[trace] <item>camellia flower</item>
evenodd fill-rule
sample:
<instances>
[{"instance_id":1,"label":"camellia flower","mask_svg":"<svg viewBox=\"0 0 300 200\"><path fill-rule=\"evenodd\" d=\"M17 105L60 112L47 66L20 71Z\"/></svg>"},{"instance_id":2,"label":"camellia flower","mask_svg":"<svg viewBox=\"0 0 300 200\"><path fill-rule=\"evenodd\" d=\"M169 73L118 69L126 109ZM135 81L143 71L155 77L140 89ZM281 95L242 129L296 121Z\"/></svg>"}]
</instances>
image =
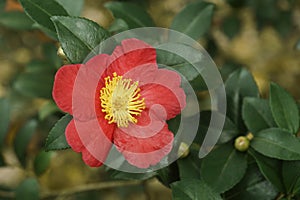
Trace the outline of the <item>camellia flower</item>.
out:
<instances>
[{"instance_id":1,"label":"camellia flower","mask_svg":"<svg viewBox=\"0 0 300 200\"><path fill-rule=\"evenodd\" d=\"M67 126L65 131L67 142L75 152L82 152L83 159L86 164L93 167L100 166L105 161L103 157L95 154L92 148L100 149L102 155L108 154L112 144L120 151L128 162L133 165L142 168L146 168L157 163L171 151L174 137L173 133L169 131L166 120L173 118L181 112L186 103L184 90L180 88L181 78L176 72L165 69L159 69L156 62L156 52L154 48L142 41L135 39L127 39L122 41L121 45L116 47L111 55L104 54L96 55L84 64L65 65L59 69L55 77L53 92L53 98L60 109L74 116L73 120ZM97 118L97 123L102 130L97 133L93 127L83 125L84 131L79 131L78 127L82 121L90 121L89 110L94 110ZM104 140L99 139L102 132L110 143L108 146L100 143ZM84 81L78 81L79 70L85 70ZM89 88L88 82L96 78L97 83L95 88ZM74 94L76 82L78 82L80 89L78 94ZM95 101L91 104L84 100L91 97ZM78 121L79 125L77 126L76 121L75 110L80 119ZM75 100L82 105L74 104ZM92 93L86 92L92 89Z\"/></svg>"}]
</instances>

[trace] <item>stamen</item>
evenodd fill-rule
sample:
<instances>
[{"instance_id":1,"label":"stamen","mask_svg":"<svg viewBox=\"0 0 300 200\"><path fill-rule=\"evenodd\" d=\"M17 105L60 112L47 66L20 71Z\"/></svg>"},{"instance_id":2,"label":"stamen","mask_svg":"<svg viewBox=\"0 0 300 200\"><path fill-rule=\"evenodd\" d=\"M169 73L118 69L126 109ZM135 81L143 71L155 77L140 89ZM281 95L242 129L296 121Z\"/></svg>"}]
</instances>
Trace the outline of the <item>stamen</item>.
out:
<instances>
[{"instance_id":1,"label":"stamen","mask_svg":"<svg viewBox=\"0 0 300 200\"><path fill-rule=\"evenodd\" d=\"M116 123L118 127L128 127L129 123L137 123L137 119L134 117L141 115L141 113L145 108L145 103L144 98L140 100L140 88L138 88L138 81L134 82L130 79L125 79L124 80L122 76L118 76L115 71L112 78L109 76L105 78L105 85L100 91L100 97L102 109L102 112L106 113L105 117L109 124Z\"/></svg>"}]
</instances>

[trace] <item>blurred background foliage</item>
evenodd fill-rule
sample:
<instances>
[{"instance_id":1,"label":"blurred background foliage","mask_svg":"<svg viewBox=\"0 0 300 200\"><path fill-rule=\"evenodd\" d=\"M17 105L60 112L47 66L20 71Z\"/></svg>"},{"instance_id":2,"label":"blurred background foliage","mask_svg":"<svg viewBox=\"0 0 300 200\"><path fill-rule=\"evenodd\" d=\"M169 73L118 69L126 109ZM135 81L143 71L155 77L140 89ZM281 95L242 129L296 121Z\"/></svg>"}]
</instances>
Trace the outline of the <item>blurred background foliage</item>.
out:
<instances>
[{"instance_id":1,"label":"blurred background foliage","mask_svg":"<svg viewBox=\"0 0 300 200\"><path fill-rule=\"evenodd\" d=\"M79 155L69 150L58 152L44 152L43 150L48 133L59 118L63 116L51 99L51 93L54 75L57 69L66 61L56 55L61 55L58 42L33 27L39 26L26 16L17 0L0 0L0 138L0 199L39 199L35 191L42 190L45 199L103 199L107 200L130 199L171 199L171 190L156 179L144 180L148 177L138 177L139 181L130 181L125 184L115 180L133 176L120 173L107 171L104 167L98 169L90 168L84 165ZM270 81L277 82L292 93L296 100L300 98L299 86L300 82L300 0L208 0L216 5L209 31L198 40L209 53L220 68L225 79L232 70L242 66L250 70L253 74L262 95L267 96ZM113 14L103 5L109 1L99 0L73 0L78 2L70 11L74 16L79 15L94 21L112 32L129 29L128 25L121 20L113 21ZM159 27L170 27L173 18L186 6L194 0L127 0L145 8L153 19L155 25ZM97 183L105 183L109 181L114 181L112 186L104 185L101 190L85 192L72 195L52 194L48 191L56 191L65 190L68 194L68 188L80 187L81 185ZM256 166L248 167L247 175L244 179L257 175L253 173ZM74 1L57 0L64 5ZM205 105L205 98L201 104ZM241 183L238 187L244 187ZM257 181L262 178L256 177Z\"/></svg>"}]
</instances>

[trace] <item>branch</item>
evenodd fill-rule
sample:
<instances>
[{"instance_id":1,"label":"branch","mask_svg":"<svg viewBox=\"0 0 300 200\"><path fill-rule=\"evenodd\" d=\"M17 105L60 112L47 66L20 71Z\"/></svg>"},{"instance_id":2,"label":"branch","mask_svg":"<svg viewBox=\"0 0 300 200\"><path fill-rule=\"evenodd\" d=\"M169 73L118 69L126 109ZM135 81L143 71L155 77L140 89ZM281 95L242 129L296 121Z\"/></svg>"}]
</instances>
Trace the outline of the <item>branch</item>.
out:
<instances>
[{"instance_id":1,"label":"branch","mask_svg":"<svg viewBox=\"0 0 300 200\"><path fill-rule=\"evenodd\" d=\"M115 181L103 182L88 184L62 190L57 191L53 191L41 192L40 197L42 199L46 199L51 197L72 195L78 193L85 192L93 190L99 190L117 187L131 186L138 185L142 184L145 181L137 180L131 180L129 181ZM11 199L15 198L15 194L14 192L6 191L1 191L0 189L0 197L3 197Z\"/></svg>"},{"instance_id":2,"label":"branch","mask_svg":"<svg viewBox=\"0 0 300 200\"><path fill-rule=\"evenodd\" d=\"M45 199L50 197L61 196L65 196L72 195L78 193L85 192L93 190L99 190L117 187L130 186L139 185L143 183L143 181L137 180L131 180L129 181L117 181L103 182L90 184L78 186L71 188L58 191L53 191L41 193L41 199Z\"/></svg>"}]
</instances>

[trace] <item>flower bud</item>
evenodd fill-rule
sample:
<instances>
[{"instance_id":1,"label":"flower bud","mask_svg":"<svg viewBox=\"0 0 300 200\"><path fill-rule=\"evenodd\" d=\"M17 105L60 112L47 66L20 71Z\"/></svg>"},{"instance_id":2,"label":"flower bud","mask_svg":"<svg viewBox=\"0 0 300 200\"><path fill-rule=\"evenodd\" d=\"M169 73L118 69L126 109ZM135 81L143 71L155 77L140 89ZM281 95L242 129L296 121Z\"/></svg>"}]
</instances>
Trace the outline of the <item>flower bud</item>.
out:
<instances>
[{"instance_id":1,"label":"flower bud","mask_svg":"<svg viewBox=\"0 0 300 200\"><path fill-rule=\"evenodd\" d=\"M248 150L250 143L249 139L248 138L244 136L241 136L235 139L235 143L234 145L237 150L243 152Z\"/></svg>"},{"instance_id":2,"label":"flower bud","mask_svg":"<svg viewBox=\"0 0 300 200\"><path fill-rule=\"evenodd\" d=\"M180 158L184 158L188 156L189 152L189 147L186 143L182 142L181 141L178 151L178 155Z\"/></svg>"}]
</instances>

